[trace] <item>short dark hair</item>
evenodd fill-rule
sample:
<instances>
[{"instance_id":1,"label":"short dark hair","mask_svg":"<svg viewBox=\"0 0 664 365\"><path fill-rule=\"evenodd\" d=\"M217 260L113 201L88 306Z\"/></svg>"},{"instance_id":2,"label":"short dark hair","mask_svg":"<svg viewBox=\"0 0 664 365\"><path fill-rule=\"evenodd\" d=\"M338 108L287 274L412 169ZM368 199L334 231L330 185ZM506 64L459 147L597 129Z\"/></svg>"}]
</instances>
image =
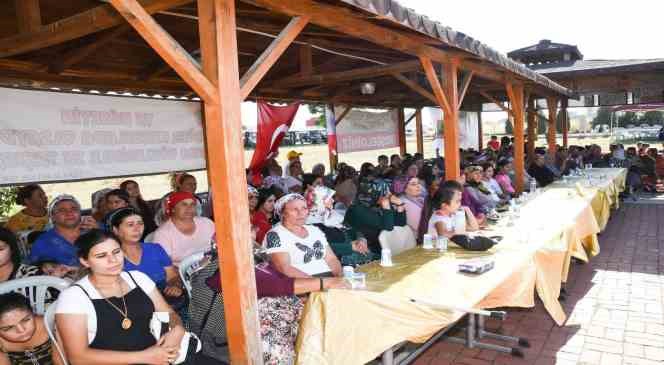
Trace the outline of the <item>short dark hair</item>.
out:
<instances>
[{"instance_id":1,"label":"short dark hair","mask_svg":"<svg viewBox=\"0 0 664 365\"><path fill-rule=\"evenodd\" d=\"M0 240L6 243L11 251L11 260L14 266L15 270L21 262L21 253L18 246L18 242L15 234L11 231L5 228L0 227Z\"/></svg>"},{"instance_id":2,"label":"short dark hair","mask_svg":"<svg viewBox=\"0 0 664 365\"><path fill-rule=\"evenodd\" d=\"M379 155L377 159L379 161L384 160L388 160L388 156L383 154L384 155Z\"/></svg>"},{"instance_id":3,"label":"short dark hair","mask_svg":"<svg viewBox=\"0 0 664 365\"><path fill-rule=\"evenodd\" d=\"M303 187L303 192L309 186L313 185L316 179L322 177L311 173L306 173L302 175L302 180L303 184L302 189Z\"/></svg>"},{"instance_id":4,"label":"short dark hair","mask_svg":"<svg viewBox=\"0 0 664 365\"><path fill-rule=\"evenodd\" d=\"M41 186L37 184L30 184L28 185L22 186L22 187L18 189L16 197L16 204L21 205L25 206L25 200L30 199L35 190L42 190Z\"/></svg>"},{"instance_id":5,"label":"short dark hair","mask_svg":"<svg viewBox=\"0 0 664 365\"><path fill-rule=\"evenodd\" d=\"M434 209L438 209L444 204L450 205L455 193L459 192L459 190L453 188L441 186L432 198L432 202Z\"/></svg>"},{"instance_id":6,"label":"short dark hair","mask_svg":"<svg viewBox=\"0 0 664 365\"><path fill-rule=\"evenodd\" d=\"M98 229L93 229L83 234L75 241L75 245L78 249L77 253L79 258L88 259L91 249L95 246L109 239L112 239L119 243L119 240L111 233Z\"/></svg>"},{"instance_id":7,"label":"short dark hair","mask_svg":"<svg viewBox=\"0 0 664 365\"><path fill-rule=\"evenodd\" d=\"M449 189L456 190L460 192L463 192L463 187L458 181L454 180L446 180L440 185L439 189Z\"/></svg>"},{"instance_id":8,"label":"short dark hair","mask_svg":"<svg viewBox=\"0 0 664 365\"><path fill-rule=\"evenodd\" d=\"M0 295L0 317L6 313L13 310L24 310L33 313L31 305L28 299L23 295L17 292L8 292Z\"/></svg>"},{"instance_id":9,"label":"short dark hair","mask_svg":"<svg viewBox=\"0 0 664 365\"><path fill-rule=\"evenodd\" d=\"M121 189L114 189L105 194L105 200L108 201L109 196L115 196L121 199L127 203L128 204L130 204L130 199L128 194L125 190Z\"/></svg>"}]
</instances>

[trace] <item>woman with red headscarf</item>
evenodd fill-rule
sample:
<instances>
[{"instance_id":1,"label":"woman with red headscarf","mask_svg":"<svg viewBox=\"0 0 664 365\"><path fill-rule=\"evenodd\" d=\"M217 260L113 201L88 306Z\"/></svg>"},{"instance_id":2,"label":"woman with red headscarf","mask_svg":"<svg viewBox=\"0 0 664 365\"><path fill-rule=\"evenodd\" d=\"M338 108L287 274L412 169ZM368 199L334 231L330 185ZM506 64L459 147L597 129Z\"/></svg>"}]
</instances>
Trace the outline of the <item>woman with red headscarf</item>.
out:
<instances>
[{"instance_id":1,"label":"woman with red headscarf","mask_svg":"<svg viewBox=\"0 0 664 365\"><path fill-rule=\"evenodd\" d=\"M170 193L167 197L165 202L166 214L171 218L166 221L155 231L154 242L158 243L162 246L176 266L185 258L196 252L203 251L210 247L211 239L215 232L214 223L208 218L196 216L196 208L198 201L192 193L182 191Z\"/></svg>"}]
</instances>

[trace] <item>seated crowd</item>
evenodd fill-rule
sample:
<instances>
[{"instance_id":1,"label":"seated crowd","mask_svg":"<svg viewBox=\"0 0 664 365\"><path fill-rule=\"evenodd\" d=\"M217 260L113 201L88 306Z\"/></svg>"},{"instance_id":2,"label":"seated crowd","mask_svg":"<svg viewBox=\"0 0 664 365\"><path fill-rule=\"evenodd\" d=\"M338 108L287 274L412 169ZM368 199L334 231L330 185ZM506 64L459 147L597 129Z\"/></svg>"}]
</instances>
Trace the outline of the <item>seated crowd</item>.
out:
<instances>
[{"instance_id":1,"label":"seated crowd","mask_svg":"<svg viewBox=\"0 0 664 365\"><path fill-rule=\"evenodd\" d=\"M220 271L216 257L215 228L209 203L195 195L197 187L195 176L179 173L173 180L173 191L152 205L143 199L137 181L126 180L116 189L105 189L93 194L91 215L83 215L79 201L71 195L58 195L49 202L39 184L20 187L16 202L24 207L0 229L0 283L28 276L47 275L69 279L75 283L62 292L48 291L46 301L55 307L55 323L69 364L122 363L168 364L178 357L185 328L198 335L203 345L195 364L220 364L228 360ZM297 151L288 152L288 163L283 167L272 158L259 173L248 171L248 197L253 245L246 248L254 254L260 330L266 364L292 363L299 320L307 294L332 288L350 288L343 278L343 266L357 266L379 259L382 248L379 235L396 227L410 229L419 244L426 233L447 236L483 228L495 210L507 204L515 195L515 177L512 140L492 138L483 151L462 151L462 175L456 180L444 180L444 159L425 160L421 154L378 156L376 163L366 162L358 170L342 162L328 175L321 163L305 174ZM528 187L531 178L543 187L576 169L590 164L597 167L621 166L629 168L632 187L658 186L664 167L662 155L647 146L625 151L619 144L603 155L599 146L559 148L553 158L540 149L526 166L524 186ZM60 359L50 345L42 317L34 313L23 292L0 295L0 363L61 364ZM166 312L171 329L157 337L149 330L153 312ZM187 290L177 270L196 253L206 253L187 275L192 287Z\"/></svg>"}]
</instances>

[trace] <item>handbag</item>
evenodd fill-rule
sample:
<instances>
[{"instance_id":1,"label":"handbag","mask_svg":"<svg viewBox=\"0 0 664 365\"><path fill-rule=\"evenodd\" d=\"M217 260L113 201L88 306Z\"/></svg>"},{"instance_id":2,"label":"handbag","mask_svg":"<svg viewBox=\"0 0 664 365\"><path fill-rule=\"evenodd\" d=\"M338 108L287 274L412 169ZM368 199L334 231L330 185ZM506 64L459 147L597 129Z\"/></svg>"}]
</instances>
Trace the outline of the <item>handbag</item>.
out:
<instances>
[{"instance_id":1,"label":"handbag","mask_svg":"<svg viewBox=\"0 0 664 365\"><path fill-rule=\"evenodd\" d=\"M185 332L180 344L179 355L177 359L172 364L182 364L193 363L194 358L196 353L201 352L202 346L200 339L193 332ZM150 330L156 340L159 340L163 335L169 331L169 325L170 317L168 312L154 312L150 322Z\"/></svg>"},{"instance_id":2,"label":"handbag","mask_svg":"<svg viewBox=\"0 0 664 365\"><path fill-rule=\"evenodd\" d=\"M457 235L453 235L449 240L464 249L471 251L486 251L498 243L490 238L481 236Z\"/></svg>"}]
</instances>

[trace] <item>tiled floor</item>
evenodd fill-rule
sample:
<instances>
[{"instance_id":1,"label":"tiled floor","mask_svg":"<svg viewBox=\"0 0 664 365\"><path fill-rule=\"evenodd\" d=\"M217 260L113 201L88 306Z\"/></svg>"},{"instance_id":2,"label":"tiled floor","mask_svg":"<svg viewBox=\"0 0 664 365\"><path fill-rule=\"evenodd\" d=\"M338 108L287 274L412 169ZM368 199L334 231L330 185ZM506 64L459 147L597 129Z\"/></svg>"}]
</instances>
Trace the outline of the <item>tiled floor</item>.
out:
<instances>
[{"instance_id":1,"label":"tiled floor","mask_svg":"<svg viewBox=\"0 0 664 365\"><path fill-rule=\"evenodd\" d=\"M443 342L437 343L420 356L415 363L421 365L467 364L471 365L490 364L598 364L603 365L664 364L664 205L639 205L629 204L615 212L607 228L600 236L601 253L588 264L574 264L567 287L568 296L563 305L568 316L566 324L561 327L556 326L539 302L535 309L509 310L507 320L501 323L489 321L487 327L501 326L504 333L517 334L530 340L531 344L523 359L487 350L467 349L460 345Z\"/></svg>"}]
</instances>

